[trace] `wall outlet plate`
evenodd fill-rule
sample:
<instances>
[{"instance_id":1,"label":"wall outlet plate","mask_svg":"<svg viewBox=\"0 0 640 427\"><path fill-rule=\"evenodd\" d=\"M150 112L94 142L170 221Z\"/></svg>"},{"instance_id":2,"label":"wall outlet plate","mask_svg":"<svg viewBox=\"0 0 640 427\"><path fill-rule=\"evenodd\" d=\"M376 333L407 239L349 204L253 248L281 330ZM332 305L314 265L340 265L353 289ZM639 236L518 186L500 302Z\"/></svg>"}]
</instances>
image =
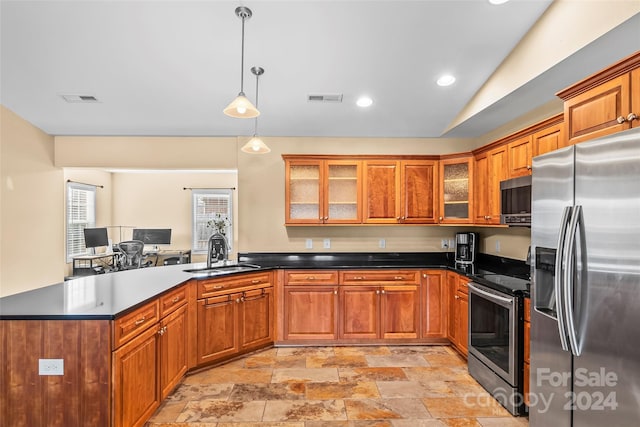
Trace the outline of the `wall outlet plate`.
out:
<instances>
[{"instance_id":1,"label":"wall outlet plate","mask_svg":"<svg viewBox=\"0 0 640 427\"><path fill-rule=\"evenodd\" d=\"M380 239L379 242L379 248L383 248L382 249L386 248L386 240L384 239Z\"/></svg>"},{"instance_id":2,"label":"wall outlet plate","mask_svg":"<svg viewBox=\"0 0 640 427\"><path fill-rule=\"evenodd\" d=\"M327 238L323 240L323 246L325 249L329 249L331 247L330 243L330 239L328 238Z\"/></svg>"},{"instance_id":3,"label":"wall outlet plate","mask_svg":"<svg viewBox=\"0 0 640 427\"><path fill-rule=\"evenodd\" d=\"M43 376L44 375L64 375L64 359L39 359L39 375Z\"/></svg>"},{"instance_id":4,"label":"wall outlet plate","mask_svg":"<svg viewBox=\"0 0 640 427\"><path fill-rule=\"evenodd\" d=\"M308 249L312 249L313 247L313 240L311 239L306 239L305 242L305 248Z\"/></svg>"}]
</instances>

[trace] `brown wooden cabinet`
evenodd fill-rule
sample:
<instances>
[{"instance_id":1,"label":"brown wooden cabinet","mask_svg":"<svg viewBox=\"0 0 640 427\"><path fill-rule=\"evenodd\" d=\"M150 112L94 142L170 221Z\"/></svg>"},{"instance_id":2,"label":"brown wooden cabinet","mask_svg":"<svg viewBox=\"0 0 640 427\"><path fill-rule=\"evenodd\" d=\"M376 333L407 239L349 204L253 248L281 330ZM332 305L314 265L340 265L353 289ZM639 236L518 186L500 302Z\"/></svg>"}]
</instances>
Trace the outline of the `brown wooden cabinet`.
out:
<instances>
[{"instance_id":1,"label":"brown wooden cabinet","mask_svg":"<svg viewBox=\"0 0 640 427\"><path fill-rule=\"evenodd\" d=\"M283 324L283 339L288 340L333 340L338 338L338 272L334 270L285 270L284 275L283 299L284 303Z\"/></svg>"},{"instance_id":2,"label":"brown wooden cabinet","mask_svg":"<svg viewBox=\"0 0 640 427\"><path fill-rule=\"evenodd\" d=\"M452 158L441 159L439 163L440 167L439 206L439 215L438 222L442 224L465 224L473 222L473 167L474 163L472 155L469 152L461 157L458 155Z\"/></svg>"},{"instance_id":3,"label":"brown wooden cabinet","mask_svg":"<svg viewBox=\"0 0 640 427\"><path fill-rule=\"evenodd\" d=\"M483 225L488 224L495 225L500 223L500 182L508 177L507 169L508 161L506 145L501 145L488 151L477 154L475 158L475 173L474 184L475 206L475 223Z\"/></svg>"},{"instance_id":4,"label":"brown wooden cabinet","mask_svg":"<svg viewBox=\"0 0 640 427\"><path fill-rule=\"evenodd\" d=\"M566 138L564 134L564 123L559 123L538 131L532 135L532 149L534 157L540 155L547 153L566 146Z\"/></svg>"},{"instance_id":5,"label":"brown wooden cabinet","mask_svg":"<svg viewBox=\"0 0 640 427\"><path fill-rule=\"evenodd\" d=\"M285 223L293 225L298 224L355 224L362 222L361 181L361 161L345 159L341 160L337 159L329 160L314 157L285 156L285 213Z\"/></svg>"},{"instance_id":6,"label":"brown wooden cabinet","mask_svg":"<svg viewBox=\"0 0 640 427\"><path fill-rule=\"evenodd\" d=\"M438 160L406 160L379 159L364 161L364 217L363 222L371 224L433 224L437 222L438 178Z\"/></svg>"},{"instance_id":7,"label":"brown wooden cabinet","mask_svg":"<svg viewBox=\"0 0 640 427\"><path fill-rule=\"evenodd\" d=\"M273 340L273 285L270 272L259 272L224 278L217 278L198 281L197 338L197 365L203 365L219 361L270 344Z\"/></svg>"},{"instance_id":8,"label":"brown wooden cabinet","mask_svg":"<svg viewBox=\"0 0 640 427\"><path fill-rule=\"evenodd\" d=\"M458 278L458 274L454 272L448 271L446 273L446 283L447 307L448 305L447 314L447 337L451 343L455 345L456 339L456 312L457 314L456 298Z\"/></svg>"},{"instance_id":9,"label":"brown wooden cabinet","mask_svg":"<svg viewBox=\"0 0 640 427\"><path fill-rule=\"evenodd\" d=\"M422 277L421 294L422 338L447 338L447 333L448 305L447 298L446 272L442 270L424 270L421 275Z\"/></svg>"},{"instance_id":10,"label":"brown wooden cabinet","mask_svg":"<svg viewBox=\"0 0 640 427\"><path fill-rule=\"evenodd\" d=\"M447 272L447 292L449 313L448 314L448 320L447 337L453 345L462 355L467 356L468 340L468 289L467 285L469 280L466 277L453 272Z\"/></svg>"},{"instance_id":11,"label":"brown wooden cabinet","mask_svg":"<svg viewBox=\"0 0 640 427\"><path fill-rule=\"evenodd\" d=\"M343 339L376 339L380 337L380 289L376 286L342 286L339 290L340 312L344 314L340 317L340 322L339 337Z\"/></svg>"},{"instance_id":12,"label":"brown wooden cabinet","mask_svg":"<svg viewBox=\"0 0 640 427\"><path fill-rule=\"evenodd\" d=\"M532 163L532 135L528 135L517 139L508 143L507 147L508 157L508 177L511 178L528 175L531 175Z\"/></svg>"},{"instance_id":13,"label":"brown wooden cabinet","mask_svg":"<svg viewBox=\"0 0 640 427\"><path fill-rule=\"evenodd\" d=\"M187 309L186 305L182 305L162 319L160 325L160 373L161 399L166 398L179 382L187 371L187 339L188 335L187 330Z\"/></svg>"},{"instance_id":14,"label":"brown wooden cabinet","mask_svg":"<svg viewBox=\"0 0 640 427\"><path fill-rule=\"evenodd\" d=\"M564 101L564 111L566 126L567 145L607 135L635 127L640 126L640 50L630 56L612 65L606 69L575 84L557 94Z\"/></svg>"}]
</instances>

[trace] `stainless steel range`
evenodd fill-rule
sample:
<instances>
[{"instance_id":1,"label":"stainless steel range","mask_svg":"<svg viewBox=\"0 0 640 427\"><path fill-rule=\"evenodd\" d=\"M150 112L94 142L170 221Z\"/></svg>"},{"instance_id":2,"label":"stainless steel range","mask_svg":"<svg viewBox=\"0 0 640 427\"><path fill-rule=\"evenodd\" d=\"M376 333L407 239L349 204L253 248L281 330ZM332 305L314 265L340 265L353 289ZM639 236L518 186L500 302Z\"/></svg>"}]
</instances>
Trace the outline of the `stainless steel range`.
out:
<instances>
[{"instance_id":1,"label":"stainless steel range","mask_svg":"<svg viewBox=\"0 0 640 427\"><path fill-rule=\"evenodd\" d=\"M522 415L525 411L522 391L523 327L523 297L530 284L524 279L490 273L475 274L475 280L469 284L469 322L468 365L469 373L510 412L514 415Z\"/></svg>"}]
</instances>

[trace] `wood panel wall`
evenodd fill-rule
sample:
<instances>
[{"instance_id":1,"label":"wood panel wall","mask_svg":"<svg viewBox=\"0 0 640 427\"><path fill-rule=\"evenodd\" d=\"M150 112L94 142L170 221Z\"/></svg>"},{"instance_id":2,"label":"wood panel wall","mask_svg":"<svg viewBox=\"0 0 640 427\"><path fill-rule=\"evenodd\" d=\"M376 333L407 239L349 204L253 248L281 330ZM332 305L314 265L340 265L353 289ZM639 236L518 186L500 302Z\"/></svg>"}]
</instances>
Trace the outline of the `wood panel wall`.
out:
<instances>
[{"instance_id":1,"label":"wood panel wall","mask_svg":"<svg viewBox=\"0 0 640 427\"><path fill-rule=\"evenodd\" d=\"M0 424L15 427L58 427L109 426L111 422L110 406L111 342L110 321L104 320L2 320L0 326ZM39 376L39 359L64 359L64 376Z\"/></svg>"}]
</instances>

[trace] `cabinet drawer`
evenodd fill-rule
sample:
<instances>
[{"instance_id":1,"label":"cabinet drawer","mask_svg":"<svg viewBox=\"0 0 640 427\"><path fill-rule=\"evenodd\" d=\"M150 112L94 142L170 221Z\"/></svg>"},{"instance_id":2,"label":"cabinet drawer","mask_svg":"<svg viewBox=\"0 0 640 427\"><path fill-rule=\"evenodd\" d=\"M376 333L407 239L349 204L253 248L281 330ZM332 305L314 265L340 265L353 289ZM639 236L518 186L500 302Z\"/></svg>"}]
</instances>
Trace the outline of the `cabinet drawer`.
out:
<instances>
[{"instance_id":1,"label":"cabinet drawer","mask_svg":"<svg viewBox=\"0 0 640 427\"><path fill-rule=\"evenodd\" d=\"M140 333L159 321L159 304L157 298L156 300L143 306L128 314L115 320L114 325L114 344L116 348L129 341Z\"/></svg>"},{"instance_id":2,"label":"cabinet drawer","mask_svg":"<svg viewBox=\"0 0 640 427\"><path fill-rule=\"evenodd\" d=\"M160 318L162 318L168 314L172 312L183 305L187 303L187 286L181 286L181 287L165 295L160 298Z\"/></svg>"},{"instance_id":3,"label":"cabinet drawer","mask_svg":"<svg viewBox=\"0 0 640 427\"><path fill-rule=\"evenodd\" d=\"M270 286L271 283L270 278L271 276L269 272L259 272L261 273L242 274L242 275L220 278L201 280L198 281L198 293L197 298L200 299L224 293L230 290L234 290L246 287L258 287Z\"/></svg>"},{"instance_id":4,"label":"cabinet drawer","mask_svg":"<svg viewBox=\"0 0 640 427\"><path fill-rule=\"evenodd\" d=\"M330 285L334 285L338 283L338 271L332 270L287 270L285 273L285 285L298 285L303 284L322 285L326 284Z\"/></svg>"},{"instance_id":5,"label":"cabinet drawer","mask_svg":"<svg viewBox=\"0 0 640 427\"><path fill-rule=\"evenodd\" d=\"M409 270L353 270L340 272L340 284L348 285L371 284L414 284L418 285L420 282L420 272L417 270L413 271Z\"/></svg>"},{"instance_id":6,"label":"cabinet drawer","mask_svg":"<svg viewBox=\"0 0 640 427\"><path fill-rule=\"evenodd\" d=\"M457 287L457 291L462 293L464 294L468 294L468 280L465 276L461 276L458 278Z\"/></svg>"}]
</instances>

